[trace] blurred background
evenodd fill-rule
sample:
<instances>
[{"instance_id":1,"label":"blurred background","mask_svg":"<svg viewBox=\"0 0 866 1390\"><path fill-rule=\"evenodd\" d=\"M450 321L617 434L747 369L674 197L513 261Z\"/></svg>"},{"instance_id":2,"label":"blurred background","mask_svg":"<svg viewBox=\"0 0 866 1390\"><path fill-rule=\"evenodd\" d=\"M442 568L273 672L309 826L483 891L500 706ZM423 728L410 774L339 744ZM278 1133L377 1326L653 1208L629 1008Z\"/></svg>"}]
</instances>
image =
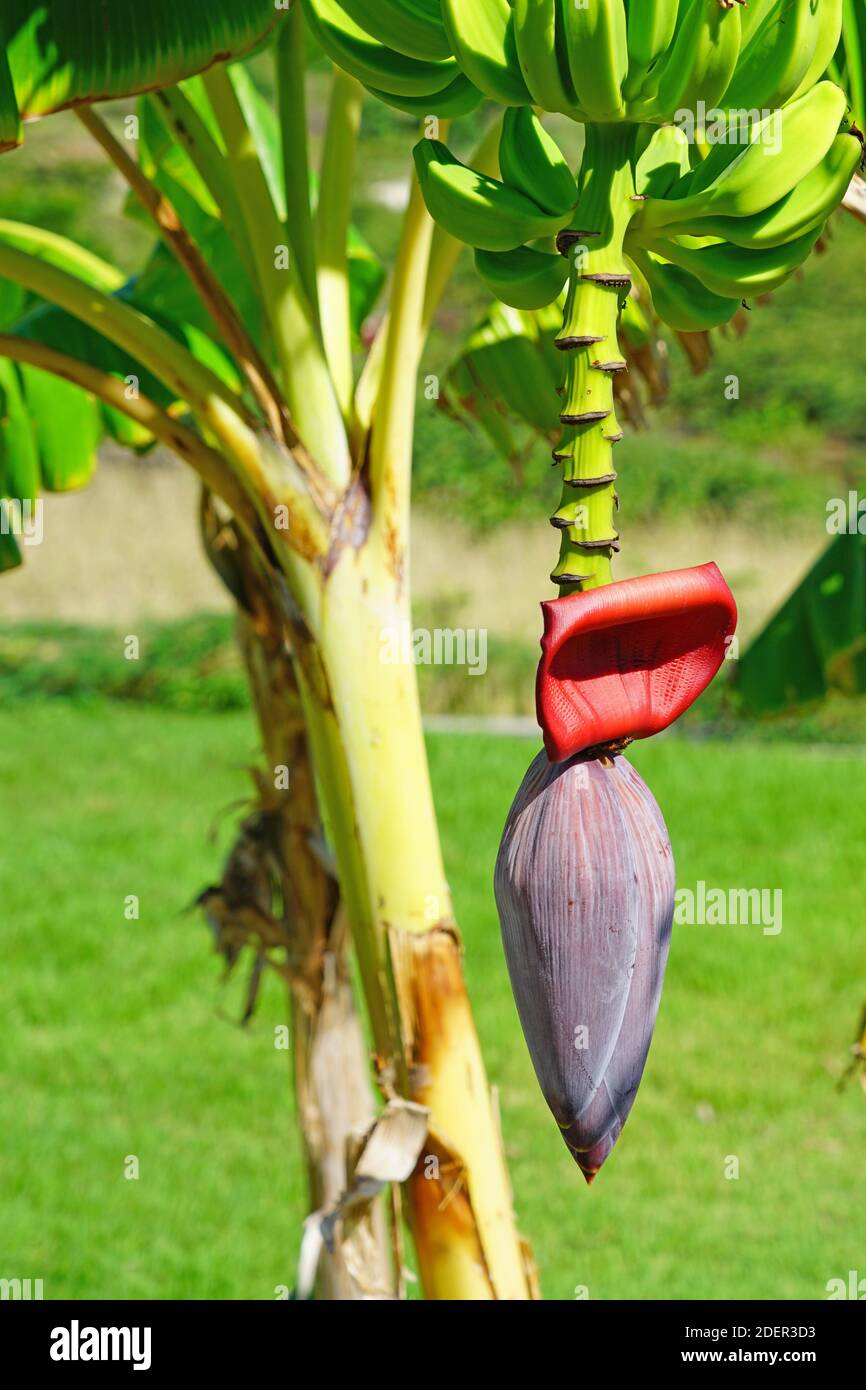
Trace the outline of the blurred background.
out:
<instances>
[{"instance_id":1,"label":"blurred background","mask_svg":"<svg viewBox=\"0 0 866 1390\"><path fill-rule=\"evenodd\" d=\"M258 750L227 599L199 548L196 482L161 451L138 459L110 446L86 491L45 498L45 538L0 585L0 768L3 782L0 1116L0 1275L45 1279L45 1298L271 1298L293 1282L305 1202L286 1053L273 1046L285 995L270 978L253 1021L241 1031L242 988L223 986L201 917L185 912L224 856ZM828 1281L866 1272L862 1183L866 1098L855 1078L840 1088L866 995L862 846L866 837L866 701L837 695L774 721L738 716L718 682L679 730L633 751L671 828L680 884L783 890L784 924L776 937L755 926L677 927L661 1016L643 1087L622 1141L590 1193L568 1158L534 1083L501 956L490 880L509 800L539 742L531 720L542 600L557 546L546 520L559 492L546 444L524 439L519 467L508 467L482 431L457 422L421 391L417 419L413 572L418 626L486 629L487 675L445 666L420 669L434 781L473 1002L500 1108L521 1226L534 1245L547 1298L823 1299ZM622 550L618 577L717 560L740 603L742 651L828 546L827 501L864 486L866 230L838 213L824 252L767 304L752 306L744 336L717 337L708 370L696 377L677 342L668 344L669 398L619 449ZM124 216L125 191L74 117L34 125L0 171L0 213L70 235L134 273L151 244L148 229ZM413 121L367 102L356 198L356 226L387 264L406 199ZM421 373L444 376L456 342L484 312L487 300L467 256L441 311ZM313 120L320 140L325 108L314 83ZM141 660L123 659L126 636L139 636ZM455 143L463 153L474 143L471 117ZM129 894L140 900L137 920L123 915Z\"/></svg>"}]
</instances>

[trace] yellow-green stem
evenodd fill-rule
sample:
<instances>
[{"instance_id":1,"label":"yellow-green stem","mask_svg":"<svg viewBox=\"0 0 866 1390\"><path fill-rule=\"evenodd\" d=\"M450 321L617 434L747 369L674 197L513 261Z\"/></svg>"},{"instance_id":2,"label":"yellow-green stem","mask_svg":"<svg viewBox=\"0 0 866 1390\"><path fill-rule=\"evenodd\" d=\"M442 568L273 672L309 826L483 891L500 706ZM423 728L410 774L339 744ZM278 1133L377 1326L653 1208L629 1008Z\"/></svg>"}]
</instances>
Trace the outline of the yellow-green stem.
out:
<instances>
[{"instance_id":1,"label":"yellow-green stem","mask_svg":"<svg viewBox=\"0 0 866 1390\"><path fill-rule=\"evenodd\" d=\"M324 337L325 352L339 403L346 423L351 429L354 387L348 248L348 236L351 216L356 147L361 120L362 88L354 78L335 68L321 170L316 221L316 241L318 261L318 292L322 321L328 327Z\"/></svg>"},{"instance_id":2,"label":"yellow-green stem","mask_svg":"<svg viewBox=\"0 0 866 1390\"><path fill-rule=\"evenodd\" d=\"M280 28L275 48L275 67L286 207L286 234L297 265L299 278L315 319L320 319L316 278L316 254L310 198L310 171L307 133L305 23L300 4L296 3Z\"/></svg>"},{"instance_id":3,"label":"yellow-green stem","mask_svg":"<svg viewBox=\"0 0 866 1390\"><path fill-rule=\"evenodd\" d=\"M204 80L224 141L256 269L261 302L268 319L276 357L280 365L284 395L302 440L317 464L337 486L344 486L352 473L348 439L311 310L302 293L299 276L283 242L284 233L269 190L253 135L247 124L229 73L220 65L208 71Z\"/></svg>"},{"instance_id":4,"label":"yellow-green stem","mask_svg":"<svg viewBox=\"0 0 866 1390\"><path fill-rule=\"evenodd\" d=\"M409 543L411 472L417 376L423 339L423 314L433 226L417 181L413 175L409 204L405 215L401 240L394 271L387 334L371 444L371 479L376 533L384 543L386 561L399 580L406 571Z\"/></svg>"},{"instance_id":5,"label":"yellow-green stem","mask_svg":"<svg viewBox=\"0 0 866 1390\"><path fill-rule=\"evenodd\" d=\"M461 971L460 950L441 853L427 765L415 669L402 650L410 621L408 599L374 537L360 551L346 550L328 581L315 638L323 677L321 687L302 677L306 715L324 818L337 860L342 892L350 914L383 1084L430 1108L431 1134L426 1151L446 1169L431 1187L421 1165L412 1182L414 1196L410 1208L424 1289L428 1298L463 1300L530 1298L531 1290L514 1216L497 1124Z\"/></svg>"},{"instance_id":6,"label":"yellow-green stem","mask_svg":"<svg viewBox=\"0 0 866 1390\"><path fill-rule=\"evenodd\" d=\"M201 116L184 92L178 87L156 90L146 96L170 136L186 153L208 191L251 281L255 282L255 267L238 196L224 153Z\"/></svg>"},{"instance_id":7,"label":"yellow-green stem","mask_svg":"<svg viewBox=\"0 0 866 1390\"><path fill-rule=\"evenodd\" d=\"M626 228L636 209L632 163L634 132L630 127L587 126L579 199L571 228L560 235L559 245L570 261L569 287L562 329L557 342L567 365L561 412L564 433L553 455L563 469L562 499L550 522L561 532L560 559L551 576L563 594L612 583L611 557L619 545L614 516L618 506L613 450L623 436L616 415L613 384L615 373L627 369L616 339L621 300L629 293L630 275L622 253Z\"/></svg>"}]
</instances>

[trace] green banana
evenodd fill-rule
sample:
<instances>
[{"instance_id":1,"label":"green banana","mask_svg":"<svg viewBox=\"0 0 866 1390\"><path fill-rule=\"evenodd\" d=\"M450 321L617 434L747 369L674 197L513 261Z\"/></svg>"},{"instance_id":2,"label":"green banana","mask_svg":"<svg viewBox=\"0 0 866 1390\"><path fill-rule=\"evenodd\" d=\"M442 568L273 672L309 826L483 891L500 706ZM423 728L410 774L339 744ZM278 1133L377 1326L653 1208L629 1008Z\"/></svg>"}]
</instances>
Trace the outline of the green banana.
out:
<instances>
[{"instance_id":1,"label":"green banana","mask_svg":"<svg viewBox=\"0 0 866 1390\"><path fill-rule=\"evenodd\" d=\"M641 197L664 198L675 182L689 172L690 145L684 131L674 125L665 125L654 130L635 164L635 191Z\"/></svg>"},{"instance_id":2,"label":"green banana","mask_svg":"<svg viewBox=\"0 0 866 1390\"><path fill-rule=\"evenodd\" d=\"M423 138L415 148L414 155L421 190L431 216L448 233L469 245L489 251L509 251L529 241L556 234L568 220L568 213L558 217L551 216L525 195L496 180L469 168L456 159L443 143Z\"/></svg>"},{"instance_id":3,"label":"green banana","mask_svg":"<svg viewBox=\"0 0 866 1390\"><path fill-rule=\"evenodd\" d=\"M430 61L444 60L451 56L452 52L442 21L439 0L340 0L340 4L354 22L367 33L384 44L411 58Z\"/></svg>"},{"instance_id":4,"label":"green banana","mask_svg":"<svg viewBox=\"0 0 866 1390\"><path fill-rule=\"evenodd\" d=\"M735 245L757 250L781 245L823 224L842 200L861 158L861 148L858 138L844 132L837 136L821 163L786 195L767 209L747 217L710 217L682 223L676 223L666 229L668 236L685 234L719 237Z\"/></svg>"},{"instance_id":5,"label":"green banana","mask_svg":"<svg viewBox=\"0 0 866 1390\"><path fill-rule=\"evenodd\" d=\"M441 91L459 76L460 69L454 58L443 61L421 61L407 56L373 38L355 23L336 0L302 0L305 15L315 36L333 62L365 85L382 93L403 97L428 96Z\"/></svg>"},{"instance_id":6,"label":"green banana","mask_svg":"<svg viewBox=\"0 0 866 1390\"><path fill-rule=\"evenodd\" d=\"M844 0L819 0L822 23L821 30L811 62L791 99L797 99L806 92L825 75L837 49L842 27Z\"/></svg>"},{"instance_id":7,"label":"green banana","mask_svg":"<svg viewBox=\"0 0 866 1390\"><path fill-rule=\"evenodd\" d=\"M562 19L556 0L514 0L513 10L515 39L518 57L525 82L531 94L533 104L548 112L575 115L577 108L577 97L571 82L565 52Z\"/></svg>"},{"instance_id":8,"label":"green banana","mask_svg":"<svg viewBox=\"0 0 866 1390\"><path fill-rule=\"evenodd\" d=\"M555 214L570 212L577 200L578 191L575 179L557 144L528 106L507 108L504 116L499 151L500 172L504 182L529 197L548 213Z\"/></svg>"},{"instance_id":9,"label":"green banana","mask_svg":"<svg viewBox=\"0 0 866 1390\"><path fill-rule=\"evenodd\" d=\"M753 130L751 142L737 152L737 145L716 145L705 161L683 181L684 196L678 197L676 186L666 200L648 200L639 216L640 229L662 227L707 216L747 217L766 210L796 187L824 158L836 137L848 103L843 90L826 80L776 113L771 113ZM763 140L775 129L770 123L778 119L778 149Z\"/></svg>"},{"instance_id":10,"label":"green banana","mask_svg":"<svg viewBox=\"0 0 866 1390\"><path fill-rule=\"evenodd\" d=\"M369 86L367 90L375 97L397 109L422 119L428 116L434 116L444 119L456 118L475 110L484 99L483 94L461 73L442 90L422 97L396 96Z\"/></svg>"},{"instance_id":11,"label":"green banana","mask_svg":"<svg viewBox=\"0 0 866 1390\"><path fill-rule=\"evenodd\" d=\"M806 260L821 232L823 224L791 241L775 247L756 251L722 242L696 249L672 240L662 242L652 248L674 265L694 276L708 290L721 297L741 299L771 292L779 287Z\"/></svg>"},{"instance_id":12,"label":"green banana","mask_svg":"<svg viewBox=\"0 0 866 1390\"><path fill-rule=\"evenodd\" d=\"M763 23L775 4L777 0L749 0L749 4L744 10L742 18L742 41L744 49L749 45L756 31Z\"/></svg>"},{"instance_id":13,"label":"green banana","mask_svg":"<svg viewBox=\"0 0 866 1390\"><path fill-rule=\"evenodd\" d=\"M680 111L694 112L701 101L708 110L715 108L724 95L734 73L740 53L742 32L740 7L723 8L717 0L692 0L668 56L660 72L657 95L653 98L652 107L655 114L671 120Z\"/></svg>"},{"instance_id":14,"label":"green banana","mask_svg":"<svg viewBox=\"0 0 866 1390\"><path fill-rule=\"evenodd\" d=\"M626 0L627 44L629 59L629 68L623 91L627 102L638 97L648 78L670 46L674 36L679 9L678 0Z\"/></svg>"},{"instance_id":15,"label":"green banana","mask_svg":"<svg viewBox=\"0 0 866 1390\"><path fill-rule=\"evenodd\" d=\"M647 283L656 313L668 325L678 332L701 332L724 324L733 316L740 304L739 298L721 297L706 289L696 277L677 266L665 263L652 256L642 254L636 259Z\"/></svg>"},{"instance_id":16,"label":"green banana","mask_svg":"<svg viewBox=\"0 0 866 1390\"><path fill-rule=\"evenodd\" d=\"M475 251L475 263L479 274L493 294L504 304L519 310L539 310L556 301L564 289L569 273L568 260L560 255L540 251L524 246L510 251L497 253L481 250Z\"/></svg>"},{"instance_id":17,"label":"green banana","mask_svg":"<svg viewBox=\"0 0 866 1390\"><path fill-rule=\"evenodd\" d=\"M774 6L744 52L725 96L725 105L730 108L742 106L747 108L772 109L785 104L797 90L814 56L827 11L821 0L777 0Z\"/></svg>"},{"instance_id":18,"label":"green banana","mask_svg":"<svg viewBox=\"0 0 866 1390\"><path fill-rule=\"evenodd\" d=\"M532 105L532 97L522 77L516 46L513 13L507 0L441 0L442 18L450 44L463 72L485 95L504 105Z\"/></svg>"},{"instance_id":19,"label":"green banana","mask_svg":"<svg viewBox=\"0 0 866 1390\"><path fill-rule=\"evenodd\" d=\"M628 71L629 61L626 20L623 0L558 0L562 17L569 67L580 107L590 122L607 122L624 120L625 106L622 90Z\"/></svg>"}]
</instances>

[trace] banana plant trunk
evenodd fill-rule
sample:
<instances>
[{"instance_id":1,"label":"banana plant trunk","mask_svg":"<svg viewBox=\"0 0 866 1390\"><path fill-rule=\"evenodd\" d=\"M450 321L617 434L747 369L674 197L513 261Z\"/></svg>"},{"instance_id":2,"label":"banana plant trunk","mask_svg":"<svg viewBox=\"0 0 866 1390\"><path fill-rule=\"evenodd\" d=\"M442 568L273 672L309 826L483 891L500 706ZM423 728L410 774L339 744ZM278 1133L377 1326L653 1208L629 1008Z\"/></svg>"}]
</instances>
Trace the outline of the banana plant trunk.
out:
<instances>
[{"instance_id":1,"label":"banana plant trunk","mask_svg":"<svg viewBox=\"0 0 866 1390\"><path fill-rule=\"evenodd\" d=\"M425 1297L446 1300L528 1299L538 1293L532 1258L517 1232L499 1128L463 976L462 949L444 871L430 783L414 665L388 661L389 634L404 632L411 611L402 555L392 528L367 526L361 501L358 522L334 548L333 566L324 585L315 642L301 621L276 571L270 572L247 551L239 629L269 767L291 768L291 793L284 801L285 896L293 922L302 925L292 986L296 1083L313 1203L328 1206L346 1186L345 1139L371 1119L369 1073L352 1005L344 942L333 943L337 914L331 880L321 864L320 807L336 867L360 968L370 1021L378 1083L382 1093L423 1105L430 1113L429 1137L408 1185L408 1213ZM359 1279L338 1265L325 1276L337 1290ZM362 1287L381 1286L382 1255L361 1281ZM315 769L315 787L306 756L308 739Z\"/></svg>"},{"instance_id":2,"label":"banana plant trunk","mask_svg":"<svg viewBox=\"0 0 866 1390\"><path fill-rule=\"evenodd\" d=\"M366 1042L352 987L348 928L333 868L328 862L296 679L280 611L237 527L215 528L213 509L205 502L205 549L237 601L236 638L246 669L266 767L262 785L270 813L278 822L270 842L282 908L292 943L288 972L292 1073L311 1215L334 1209L348 1187L350 1152L374 1121L376 1112ZM333 1248L323 1247L317 1260L316 1297L334 1302L393 1297L397 1280L382 1201L375 1201L346 1240L339 1226ZM288 787L270 797L267 790L288 775ZM232 548L219 547L219 536L232 540Z\"/></svg>"},{"instance_id":3,"label":"banana plant trunk","mask_svg":"<svg viewBox=\"0 0 866 1390\"><path fill-rule=\"evenodd\" d=\"M409 1213L424 1293L431 1300L529 1299L534 1289L531 1261L517 1233L501 1139L462 971L462 949L443 866L427 762L414 665L386 661L387 635L403 632L411 617L402 554L394 548L392 531L373 527L360 545L345 543L324 588L317 645L301 656L299 670L322 805L352 925L372 1026L380 1085L430 1110L428 1142L409 1183Z\"/></svg>"}]
</instances>

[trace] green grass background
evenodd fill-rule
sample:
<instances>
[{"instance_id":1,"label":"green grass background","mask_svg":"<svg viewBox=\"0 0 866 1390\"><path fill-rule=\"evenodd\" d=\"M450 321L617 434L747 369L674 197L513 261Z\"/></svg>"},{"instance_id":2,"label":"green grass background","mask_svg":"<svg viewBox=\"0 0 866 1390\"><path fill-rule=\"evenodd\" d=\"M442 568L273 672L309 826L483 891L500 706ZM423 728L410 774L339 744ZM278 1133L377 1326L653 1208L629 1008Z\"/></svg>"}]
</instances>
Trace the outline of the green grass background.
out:
<instances>
[{"instance_id":1,"label":"green grass background","mask_svg":"<svg viewBox=\"0 0 866 1390\"><path fill-rule=\"evenodd\" d=\"M272 1298L277 1285L291 1284L304 1208L286 1053L274 1049L274 1027L284 1019L283 995L273 979L248 1032L227 1022L239 999L219 989L219 966L200 918L181 911L214 872L232 820L224 820L218 846L207 840L215 811L245 794L256 739L247 713L191 714L98 700L82 706L43 700L0 714L0 768L7 814L0 874L3 927L0 1092L0 1276L45 1279L45 1298ZM570 1299L585 1284L592 1299L821 1299L828 1280L866 1267L862 1170L866 1101L858 1086L835 1090L866 989L862 886L864 760L857 752L660 739L633 752L667 816L677 854L679 884L783 888L784 931L773 939L754 927L677 927L658 1029L642 1090L617 1150L590 1191L565 1151L534 1082L510 994L492 901L491 874L502 821L534 748L529 741L438 735L429 745L447 862L466 945L468 977L492 1080L499 1090L520 1226L533 1241L547 1298ZM132 1153L141 1162L138 1181L124 1179L124 1159ZM124 920L124 899L140 897L140 920ZM739 1181L723 1176L728 1155L739 1158Z\"/></svg>"}]
</instances>

